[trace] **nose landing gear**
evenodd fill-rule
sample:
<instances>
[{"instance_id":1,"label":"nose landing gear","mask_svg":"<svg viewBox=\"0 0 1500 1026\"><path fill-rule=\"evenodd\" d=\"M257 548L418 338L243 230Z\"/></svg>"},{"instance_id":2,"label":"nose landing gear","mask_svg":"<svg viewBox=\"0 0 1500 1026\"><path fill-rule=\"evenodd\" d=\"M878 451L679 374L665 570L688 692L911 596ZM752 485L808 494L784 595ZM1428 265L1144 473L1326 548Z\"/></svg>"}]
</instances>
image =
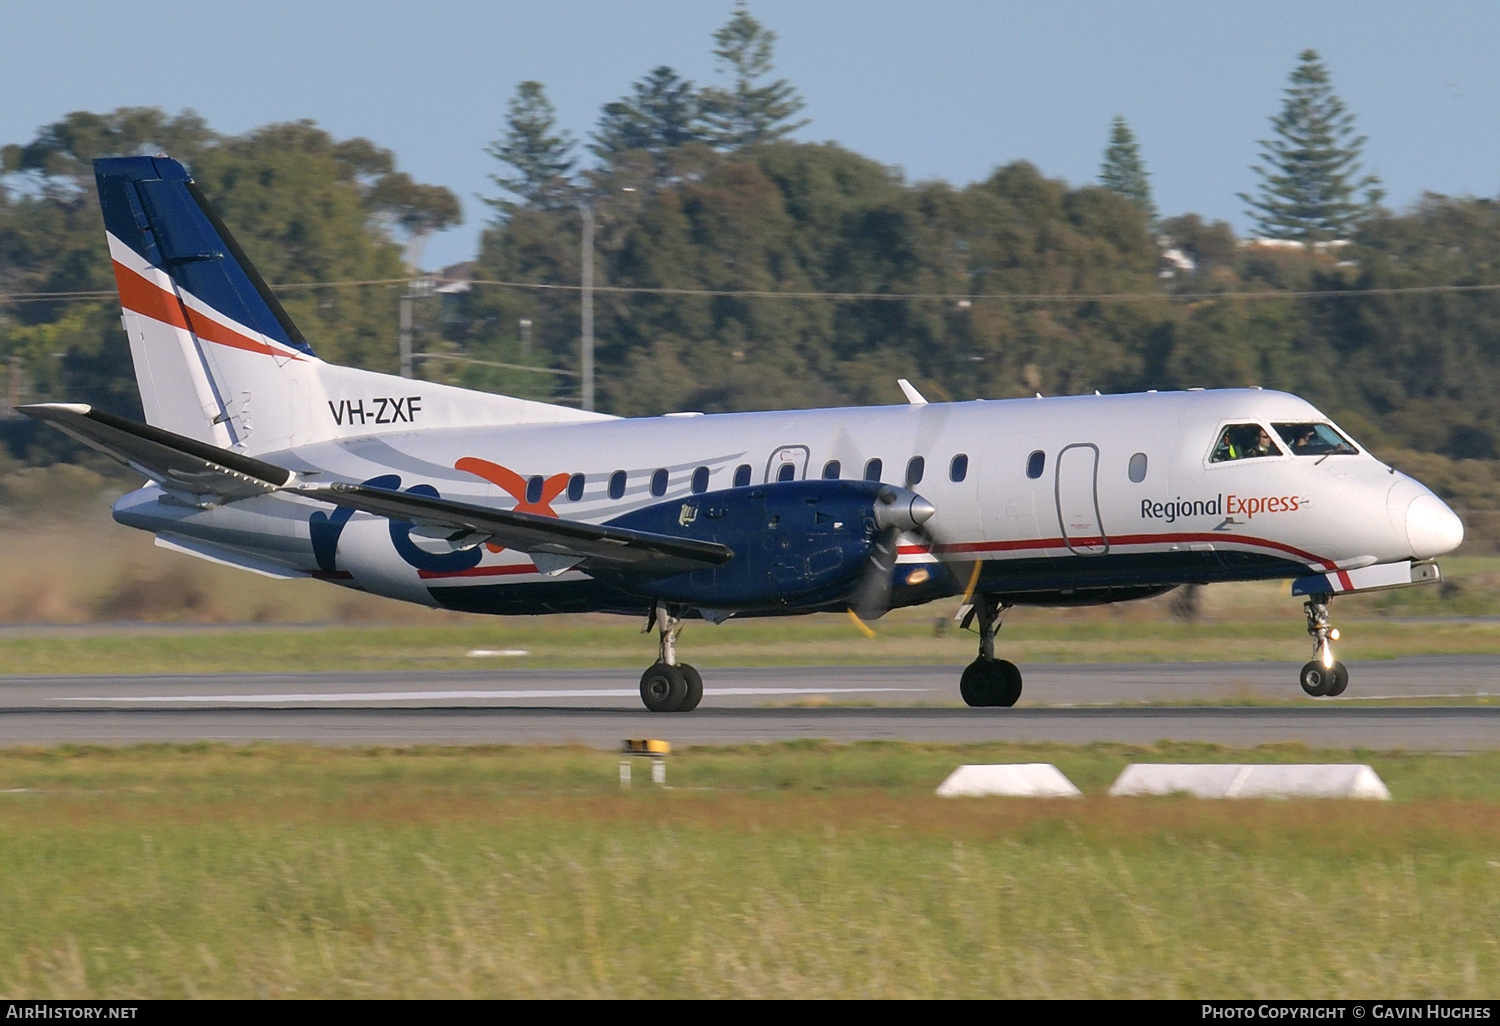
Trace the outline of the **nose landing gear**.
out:
<instances>
[{"instance_id":1,"label":"nose landing gear","mask_svg":"<svg viewBox=\"0 0 1500 1026\"><path fill-rule=\"evenodd\" d=\"M1332 627L1328 607L1332 598L1331 594L1311 595L1305 603L1308 634L1314 638L1314 659L1303 666L1299 678L1302 689L1310 696L1317 697L1341 695L1348 686L1349 674L1344 664L1335 660L1332 645L1339 637L1338 629Z\"/></svg>"},{"instance_id":2,"label":"nose landing gear","mask_svg":"<svg viewBox=\"0 0 1500 1026\"><path fill-rule=\"evenodd\" d=\"M996 660L994 654L994 637L1007 606L998 603L988 596L976 596L974 603L961 624L961 629L967 629L971 624L978 623L979 649L978 658L966 667L961 677L960 694L970 707L992 706L1011 707L1017 702L1022 691L1022 676L1016 665L1006 660Z\"/></svg>"},{"instance_id":3,"label":"nose landing gear","mask_svg":"<svg viewBox=\"0 0 1500 1026\"><path fill-rule=\"evenodd\" d=\"M668 612L665 606L660 604L653 608L643 632L648 632L655 626L659 631L659 660L642 674L640 685L641 699L650 712L690 712L698 706L703 694L703 682L698 670L689 664L677 662L675 642L682 629L682 621Z\"/></svg>"}]
</instances>

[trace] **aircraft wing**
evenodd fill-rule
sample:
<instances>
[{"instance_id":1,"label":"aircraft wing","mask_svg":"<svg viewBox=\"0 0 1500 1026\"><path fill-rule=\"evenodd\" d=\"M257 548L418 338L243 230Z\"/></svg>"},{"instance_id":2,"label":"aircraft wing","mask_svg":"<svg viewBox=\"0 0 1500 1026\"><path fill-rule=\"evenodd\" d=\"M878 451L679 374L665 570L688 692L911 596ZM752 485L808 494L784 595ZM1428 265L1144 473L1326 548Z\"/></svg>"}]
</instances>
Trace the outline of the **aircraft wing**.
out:
<instances>
[{"instance_id":1,"label":"aircraft wing","mask_svg":"<svg viewBox=\"0 0 1500 1026\"><path fill-rule=\"evenodd\" d=\"M733 550L723 544L682 538L608 525L600 525L506 510L442 498L342 482L302 485L287 489L295 494L396 520L409 521L421 527L437 528L451 540L486 540L527 553L553 568L610 566L614 569L648 571L653 574L680 573L723 564L733 557Z\"/></svg>"},{"instance_id":2,"label":"aircraft wing","mask_svg":"<svg viewBox=\"0 0 1500 1026\"><path fill-rule=\"evenodd\" d=\"M137 423L82 404L47 404L20 406L18 411L38 420L49 422L64 432L152 479L168 490L218 502L229 502L275 491L293 480L292 472L278 466L149 425Z\"/></svg>"}]
</instances>

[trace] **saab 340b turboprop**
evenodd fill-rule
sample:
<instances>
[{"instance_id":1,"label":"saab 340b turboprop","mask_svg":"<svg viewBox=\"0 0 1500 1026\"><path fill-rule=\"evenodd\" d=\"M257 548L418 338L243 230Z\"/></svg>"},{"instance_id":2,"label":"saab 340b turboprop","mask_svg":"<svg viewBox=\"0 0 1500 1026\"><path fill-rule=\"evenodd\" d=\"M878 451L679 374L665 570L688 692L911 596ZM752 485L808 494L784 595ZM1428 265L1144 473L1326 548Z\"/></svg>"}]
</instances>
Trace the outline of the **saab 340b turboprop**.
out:
<instances>
[{"instance_id":1,"label":"saab 340b turboprop","mask_svg":"<svg viewBox=\"0 0 1500 1026\"><path fill-rule=\"evenodd\" d=\"M1153 596L1183 584L1289 578L1303 596L1315 653L1300 675L1307 694L1338 695L1349 683L1327 612L1333 594L1438 580L1434 558L1461 543L1462 523L1434 493L1366 452L1308 402L1287 393L1247 389L928 404L906 382L907 406L628 419L333 365L320 361L180 164L163 156L98 159L94 168L146 425L79 404L40 404L21 408L146 475L150 483L115 502L116 520L153 533L159 546L276 577L308 577L439 608L496 614L601 611L644 616L659 632L659 659L641 678L641 697L650 711L691 711L703 697L701 675L675 653L682 620L846 611L866 621L892 608L961 595L980 645L959 686L967 704L1013 706L1022 690L1019 670L994 654L995 631L1009 606L1105 603Z\"/></svg>"}]
</instances>

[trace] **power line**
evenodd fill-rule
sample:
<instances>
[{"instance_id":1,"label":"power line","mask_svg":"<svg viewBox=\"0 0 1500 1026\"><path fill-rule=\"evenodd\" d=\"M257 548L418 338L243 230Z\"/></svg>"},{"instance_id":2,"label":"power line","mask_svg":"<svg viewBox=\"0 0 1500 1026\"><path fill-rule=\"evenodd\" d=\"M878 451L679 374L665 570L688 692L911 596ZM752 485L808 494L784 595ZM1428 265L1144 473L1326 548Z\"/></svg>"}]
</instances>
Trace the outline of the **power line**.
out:
<instances>
[{"instance_id":1,"label":"power line","mask_svg":"<svg viewBox=\"0 0 1500 1026\"><path fill-rule=\"evenodd\" d=\"M1236 292L1156 293L926 293L724 290L662 287L592 286L594 292L634 295L644 295L854 301L1022 302L1120 302L1224 299L1251 300L1286 298L1339 298L1452 292L1456 293L1500 291L1500 283L1469 285L1434 285L1348 290L1265 290ZM571 292L582 291L582 285L537 283L473 279L468 284L522 289Z\"/></svg>"},{"instance_id":2,"label":"power line","mask_svg":"<svg viewBox=\"0 0 1500 1026\"><path fill-rule=\"evenodd\" d=\"M569 370L546 367L522 365L477 359L453 354L429 353L413 353L412 360L447 360L469 364L524 371L529 371L574 377L580 377L579 373Z\"/></svg>"},{"instance_id":3,"label":"power line","mask_svg":"<svg viewBox=\"0 0 1500 1026\"><path fill-rule=\"evenodd\" d=\"M987 303L1052 303L1198 301L1220 300L1243 301L1314 298L1333 299L1452 293L1456 294L1500 291L1500 283L1462 285L1434 285L1338 290L1256 290L1233 292L1013 293L942 293L789 291L617 286L593 285L593 292L621 295L846 301ZM55 302L114 298L115 290L0 293L0 303ZM270 286L276 292L310 289L408 285L410 278L394 278L323 282L289 283ZM583 285L480 279L470 279L468 285L535 291L582 292Z\"/></svg>"}]
</instances>

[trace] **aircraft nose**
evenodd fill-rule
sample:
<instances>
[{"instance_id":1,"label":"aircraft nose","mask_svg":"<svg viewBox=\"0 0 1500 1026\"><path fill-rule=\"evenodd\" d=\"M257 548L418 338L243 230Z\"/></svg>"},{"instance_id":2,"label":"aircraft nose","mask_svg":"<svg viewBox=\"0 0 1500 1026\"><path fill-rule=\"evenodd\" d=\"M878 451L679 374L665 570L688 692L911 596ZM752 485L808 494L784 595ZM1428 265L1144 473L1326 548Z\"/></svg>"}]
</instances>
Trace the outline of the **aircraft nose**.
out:
<instances>
[{"instance_id":1,"label":"aircraft nose","mask_svg":"<svg viewBox=\"0 0 1500 1026\"><path fill-rule=\"evenodd\" d=\"M1419 558L1431 558L1453 550L1463 541L1464 529L1459 517L1440 499L1429 492L1413 498L1407 506L1405 517L1405 529L1413 555Z\"/></svg>"}]
</instances>

